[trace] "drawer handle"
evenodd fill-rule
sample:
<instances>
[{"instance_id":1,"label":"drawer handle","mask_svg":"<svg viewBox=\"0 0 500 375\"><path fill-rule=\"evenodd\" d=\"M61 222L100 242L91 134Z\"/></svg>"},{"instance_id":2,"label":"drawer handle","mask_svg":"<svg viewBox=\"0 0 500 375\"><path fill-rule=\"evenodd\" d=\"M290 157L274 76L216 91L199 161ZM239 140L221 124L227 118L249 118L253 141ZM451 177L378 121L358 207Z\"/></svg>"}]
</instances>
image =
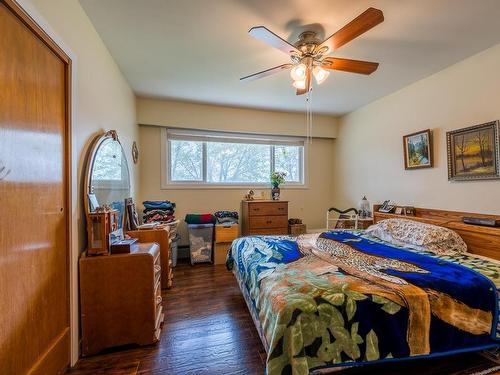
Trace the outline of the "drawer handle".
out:
<instances>
[{"instance_id":1,"label":"drawer handle","mask_svg":"<svg viewBox=\"0 0 500 375\"><path fill-rule=\"evenodd\" d=\"M284 210L284 207L278 207L278 210Z\"/></svg>"},{"instance_id":2,"label":"drawer handle","mask_svg":"<svg viewBox=\"0 0 500 375\"><path fill-rule=\"evenodd\" d=\"M258 211L261 209L259 208L253 208L254 211Z\"/></svg>"},{"instance_id":3,"label":"drawer handle","mask_svg":"<svg viewBox=\"0 0 500 375\"><path fill-rule=\"evenodd\" d=\"M271 224L272 222L273 221L269 220L265 222L268 224Z\"/></svg>"}]
</instances>

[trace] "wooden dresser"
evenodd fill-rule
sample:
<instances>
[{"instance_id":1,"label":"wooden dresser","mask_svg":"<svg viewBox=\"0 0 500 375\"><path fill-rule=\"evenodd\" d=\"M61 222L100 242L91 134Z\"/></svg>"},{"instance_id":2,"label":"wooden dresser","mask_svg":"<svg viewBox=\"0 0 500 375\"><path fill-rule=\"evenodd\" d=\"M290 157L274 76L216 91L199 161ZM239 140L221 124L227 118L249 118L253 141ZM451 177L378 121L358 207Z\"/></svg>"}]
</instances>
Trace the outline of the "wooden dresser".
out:
<instances>
[{"instance_id":1,"label":"wooden dresser","mask_svg":"<svg viewBox=\"0 0 500 375\"><path fill-rule=\"evenodd\" d=\"M163 313L160 282L161 275L160 256L159 246L155 243L139 244L138 249L128 254L121 254L105 256L89 256L80 258L80 292L82 335L82 355L90 355L98 353L107 348L129 344L147 345L157 342L160 336Z\"/></svg>"},{"instance_id":2,"label":"wooden dresser","mask_svg":"<svg viewBox=\"0 0 500 375\"><path fill-rule=\"evenodd\" d=\"M242 213L241 217L242 231L242 236L251 235L274 235L279 234L284 235L288 234L288 201L258 200L260 201L242 201Z\"/></svg>"},{"instance_id":3,"label":"wooden dresser","mask_svg":"<svg viewBox=\"0 0 500 375\"><path fill-rule=\"evenodd\" d=\"M168 226L166 226L156 229L140 230L128 231L127 233L130 237L137 238L142 243L149 243L156 242L160 247L161 271L161 285L163 289L172 287L173 279L173 270L170 252L171 238Z\"/></svg>"}]
</instances>

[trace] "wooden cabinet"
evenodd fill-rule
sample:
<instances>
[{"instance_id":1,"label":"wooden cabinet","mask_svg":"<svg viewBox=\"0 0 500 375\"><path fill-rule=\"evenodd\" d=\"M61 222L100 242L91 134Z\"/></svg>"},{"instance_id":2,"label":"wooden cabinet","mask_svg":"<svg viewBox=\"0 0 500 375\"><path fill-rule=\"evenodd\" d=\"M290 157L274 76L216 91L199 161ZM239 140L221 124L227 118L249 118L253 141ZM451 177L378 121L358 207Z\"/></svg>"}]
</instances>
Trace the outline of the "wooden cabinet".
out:
<instances>
[{"instance_id":1,"label":"wooden cabinet","mask_svg":"<svg viewBox=\"0 0 500 375\"><path fill-rule=\"evenodd\" d=\"M106 348L129 344L145 345L154 343L159 340L163 316L160 281L161 276L160 255L160 247L154 243L139 245L138 249L128 254L122 254L106 256L89 256L80 258L80 291L82 338L82 355L96 354Z\"/></svg>"},{"instance_id":2,"label":"wooden cabinet","mask_svg":"<svg viewBox=\"0 0 500 375\"><path fill-rule=\"evenodd\" d=\"M288 201L242 201L242 235L257 235L288 234Z\"/></svg>"},{"instance_id":3,"label":"wooden cabinet","mask_svg":"<svg viewBox=\"0 0 500 375\"><path fill-rule=\"evenodd\" d=\"M173 281L173 270L170 252L171 238L168 225L163 227L153 229L128 231L127 233L130 237L137 238L142 243L157 243L160 247L160 255L162 272L161 281L161 285L162 289L171 288Z\"/></svg>"}]
</instances>

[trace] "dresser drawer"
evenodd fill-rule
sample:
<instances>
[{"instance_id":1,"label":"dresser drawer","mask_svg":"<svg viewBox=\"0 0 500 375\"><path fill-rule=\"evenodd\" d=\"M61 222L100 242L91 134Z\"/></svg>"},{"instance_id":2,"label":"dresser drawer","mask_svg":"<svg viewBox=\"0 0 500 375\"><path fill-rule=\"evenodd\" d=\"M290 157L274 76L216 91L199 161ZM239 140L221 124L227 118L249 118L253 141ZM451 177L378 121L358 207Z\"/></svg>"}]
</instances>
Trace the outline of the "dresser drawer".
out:
<instances>
[{"instance_id":1,"label":"dresser drawer","mask_svg":"<svg viewBox=\"0 0 500 375\"><path fill-rule=\"evenodd\" d=\"M279 215L288 215L288 202L252 202L248 204L248 216L258 216Z\"/></svg>"},{"instance_id":2,"label":"dresser drawer","mask_svg":"<svg viewBox=\"0 0 500 375\"><path fill-rule=\"evenodd\" d=\"M288 230L287 226L282 228L272 228L250 229L248 234L251 235L288 235Z\"/></svg>"},{"instance_id":3,"label":"dresser drawer","mask_svg":"<svg viewBox=\"0 0 500 375\"><path fill-rule=\"evenodd\" d=\"M257 216L249 218L249 229L268 228L273 228L288 227L288 216Z\"/></svg>"}]
</instances>

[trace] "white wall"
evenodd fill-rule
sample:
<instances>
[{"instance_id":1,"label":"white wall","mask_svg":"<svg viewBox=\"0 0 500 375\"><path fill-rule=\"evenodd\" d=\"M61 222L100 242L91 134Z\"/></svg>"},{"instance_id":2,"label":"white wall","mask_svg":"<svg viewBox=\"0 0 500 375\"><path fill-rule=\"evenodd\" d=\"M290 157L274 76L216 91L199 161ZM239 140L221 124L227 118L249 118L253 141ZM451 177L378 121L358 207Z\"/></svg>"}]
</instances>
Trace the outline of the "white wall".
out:
<instances>
[{"instance_id":1,"label":"white wall","mask_svg":"<svg viewBox=\"0 0 500 375\"><path fill-rule=\"evenodd\" d=\"M72 218L74 226L71 271L71 285L72 363L76 362L78 355L78 301L77 260L80 252L84 250L85 236L82 190L85 157L90 143L95 135L105 130L116 129L129 161L133 190L137 184L138 173L130 158L132 141L138 139L138 128L136 124L135 105L135 97L123 76L77 0L19 0L20 4L65 51L71 57L73 64L73 107L72 133L73 149L73 199Z\"/></svg>"},{"instance_id":2,"label":"white wall","mask_svg":"<svg viewBox=\"0 0 500 375\"><path fill-rule=\"evenodd\" d=\"M500 181L447 182L447 169L446 131L500 119L500 44L493 47L351 113L340 119L337 144L334 151L336 199L345 206L354 204L365 194L372 203L390 199L402 204L441 209L500 214ZM402 136L407 134L429 128L433 129L435 168L408 171L404 170Z\"/></svg>"},{"instance_id":3,"label":"white wall","mask_svg":"<svg viewBox=\"0 0 500 375\"><path fill-rule=\"evenodd\" d=\"M145 125L157 125L184 128L205 129L221 131L246 132L257 134L273 134L293 136L306 136L306 118L305 111L296 113L221 106L186 102L145 98L137 98L137 123ZM313 137L335 138L337 130L337 119L331 116L321 115L313 115Z\"/></svg>"}]
</instances>

